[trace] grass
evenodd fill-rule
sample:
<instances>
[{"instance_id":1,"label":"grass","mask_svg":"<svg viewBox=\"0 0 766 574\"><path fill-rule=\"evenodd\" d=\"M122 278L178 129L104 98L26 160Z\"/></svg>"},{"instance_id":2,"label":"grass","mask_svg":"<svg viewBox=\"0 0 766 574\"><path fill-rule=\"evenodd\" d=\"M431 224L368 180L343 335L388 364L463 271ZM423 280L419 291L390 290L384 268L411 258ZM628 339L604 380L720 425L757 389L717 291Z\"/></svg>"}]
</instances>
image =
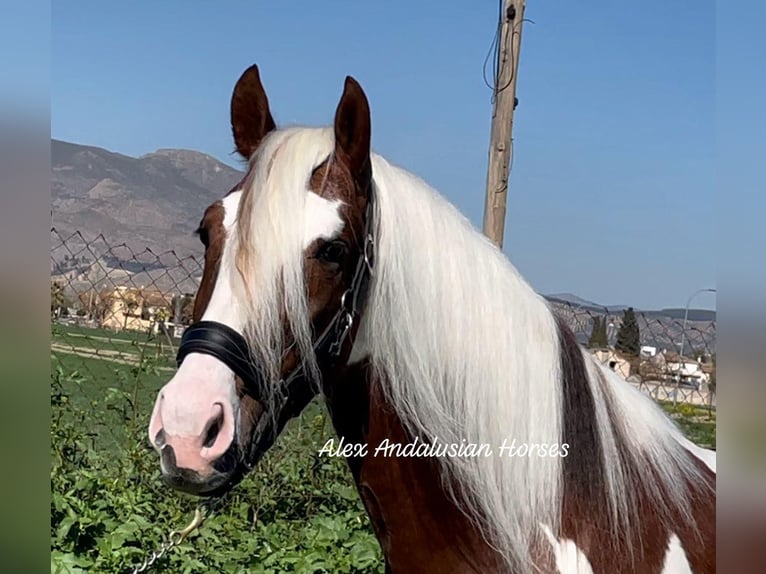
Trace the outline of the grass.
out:
<instances>
[{"instance_id":1,"label":"grass","mask_svg":"<svg viewBox=\"0 0 766 574\"><path fill-rule=\"evenodd\" d=\"M119 333L119 338L105 339L115 335L103 329L54 325L51 334L51 373L59 371L75 375L66 379L65 387L67 406L56 411L62 422L72 421L72 413L83 411L93 413L89 427L84 430L90 438L91 447L97 452L118 453L127 446L126 421L135 421L151 410L158 391L168 381L173 363L170 356L154 357L154 343L146 344L146 334L125 332Z\"/></svg>"},{"instance_id":2,"label":"grass","mask_svg":"<svg viewBox=\"0 0 766 574\"><path fill-rule=\"evenodd\" d=\"M659 401L662 407L676 423L690 440L703 448L716 449L716 410L704 407L680 403L676 405L669 401Z\"/></svg>"},{"instance_id":3,"label":"grass","mask_svg":"<svg viewBox=\"0 0 766 574\"><path fill-rule=\"evenodd\" d=\"M63 389L72 405L57 411L63 420L71 418L71 414L79 410L99 414L92 418L88 431L92 439L91 447L97 451L113 451L115 445L124 446L127 439L124 421L135 419L139 413L150 413L157 393L169 378L167 372L160 371L148 361L134 365L123 364L95 357L90 357L53 351L51 355L52 372L61 371L76 375L67 379Z\"/></svg>"},{"instance_id":4,"label":"grass","mask_svg":"<svg viewBox=\"0 0 766 574\"><path fill-rule=\"evenodd\" d=\"M165 338L160 339L156 334L149 335L145 332L133 331L122 331L116 333L105 329L66 325L54 324L51 331L52 337L52 342L77 347L87 347L97 350L107 350L125 352L145 346L156 347L158 340L161 340L164 349L170 354L170 349ZM173 338L173 344L176 348L180 340Z\"/></svg>"},{"instance_id":5,"label":"grass","mask_svg":"<svg viewBox=\"0 0 766 574\"><path fill-rule=\"evenodd\" d=\"M144 333L133 331L122 331L116 332L108 329L88 327L84 326L57 324L53 324L52 329L55 335L64 336L68 335L73 336L81 336L89 338L98 337L107 338L116 341L133 341L138 338L145 337Z\"/></svg>"}]
</instances>

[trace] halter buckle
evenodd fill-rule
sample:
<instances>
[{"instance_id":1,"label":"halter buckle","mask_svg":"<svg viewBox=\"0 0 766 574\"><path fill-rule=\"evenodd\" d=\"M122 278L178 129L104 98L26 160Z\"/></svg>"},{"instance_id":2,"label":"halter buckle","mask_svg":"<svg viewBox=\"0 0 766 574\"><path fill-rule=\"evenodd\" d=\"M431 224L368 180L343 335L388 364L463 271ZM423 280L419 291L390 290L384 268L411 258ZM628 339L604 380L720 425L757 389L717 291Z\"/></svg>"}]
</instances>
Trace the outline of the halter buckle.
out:
<instances>
[{"instance_id":1,"label":"halter buckle","mask_svg":"<svg viewBox=\"0 0 766 574\"><path fill-rule=\"evenodd\" d=\"M353 324L353 316L350 312L346 312L341 316L338 333L336 339L331 344L328 350L329 354L334 358L340 356L342 346Z\"/></svg>"}]
</instances>

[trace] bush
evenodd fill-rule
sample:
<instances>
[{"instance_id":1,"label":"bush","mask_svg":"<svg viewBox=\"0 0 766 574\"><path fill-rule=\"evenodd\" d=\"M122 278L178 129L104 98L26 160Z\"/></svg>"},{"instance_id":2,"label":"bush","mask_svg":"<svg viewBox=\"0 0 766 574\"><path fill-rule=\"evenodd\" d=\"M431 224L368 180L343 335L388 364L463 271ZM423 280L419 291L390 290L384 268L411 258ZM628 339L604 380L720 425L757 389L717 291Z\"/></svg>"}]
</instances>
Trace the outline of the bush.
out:
<instances>
[{"instance_id":1,"label":"bush","mask_svg":"<svg viewBox=\"0 0 766 574\"><path fill-rule=\"evenodd\" d=\"M77 395L84 380L77 372L65 373L61 368L54 370L51 383L52 418L51 423L51 572L125 572L165 541L169 530L183 528L191 519L197 500L172 491L160 481L158 457L149 445L145 434L149 413L133 412L132 391L124 380L120 388L107 389L101 398L84 403ZM223 508L213 513L195 533L164 557L155 570L186 573L209 572L241 573L314 572L368 573L384 571L381 553L344 461L334 458L318 458L317 451L332 431L320 404L312 403L302 417L292 423L253 474L227 496ZM118 433L106 433L102 430L118 420L125 427Z\"/></svg>"}]
</instances>

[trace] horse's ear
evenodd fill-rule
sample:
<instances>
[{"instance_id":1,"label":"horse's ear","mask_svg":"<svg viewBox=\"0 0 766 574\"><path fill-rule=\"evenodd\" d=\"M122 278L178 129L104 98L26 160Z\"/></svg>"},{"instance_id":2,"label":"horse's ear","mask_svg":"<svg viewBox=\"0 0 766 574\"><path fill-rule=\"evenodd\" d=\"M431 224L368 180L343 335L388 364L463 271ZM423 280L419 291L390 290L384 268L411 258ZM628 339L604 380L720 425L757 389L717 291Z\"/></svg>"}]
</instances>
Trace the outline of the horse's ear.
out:
<instances>
[{"instance_id":1,"label":"horse's ear","mask_svg":"<svg viewBox=\"0 0 766 574\"><path fill-rule=\"evenodd\" d=\"M335 145L335 157L348 167L353 177L358 181L362 182L370 177L370 159L371 125L370 113L368 101L361 87L356 80L347 75L345 82L344 91L337 108L334 123Z\"/></svg>"},{"instance_id":2,"label":"horse's ear","mask_svg":"<svg viewBox=\"0 0 766 574\"><path fill-rule=\"evenodd\" d=\"M265 135L277 127L269 110L268 100L260 78L257 65L251 65L241 76L237 82L234 89L231 102L231 123L233 135L237 151L246 159L249 159Z\"/></svg>"}]
</instances>

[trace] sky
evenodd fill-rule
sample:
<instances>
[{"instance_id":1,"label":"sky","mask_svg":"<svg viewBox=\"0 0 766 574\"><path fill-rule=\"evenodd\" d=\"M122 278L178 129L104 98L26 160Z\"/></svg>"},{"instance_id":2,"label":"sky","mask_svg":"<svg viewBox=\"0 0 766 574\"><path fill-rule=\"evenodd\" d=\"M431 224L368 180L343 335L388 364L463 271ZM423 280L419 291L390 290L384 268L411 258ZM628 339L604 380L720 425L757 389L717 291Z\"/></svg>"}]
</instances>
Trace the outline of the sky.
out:
<instances>
[{"instance_id":1,"label":"sky","mask_svg":"<svg viewBox=\"0 0 766 574\"><path fill-rule=\"evenodd\" d=\"M482 224L492 103L481 69L497 25L497 3L489 0L352 2L203 2L199 0L109 3L81 0L53 3L51 10L51 136L135 156L170 147L200 150L238 168L228 118L231 90L242 71L257 62L278 125L330 125L347 74L359 80L371 104L374 151L428 181L480 228ZM528 1L522 39L504 252L539 293L569 292L604 305L627 304L643 309L685 306L690 293L716 284L716 14L714 1L668 0L648 18L646 3L594 0L589 3ZM696 298L693 307L715 308L715 297L707 293Z\"/></svg>"}]
</instances>

